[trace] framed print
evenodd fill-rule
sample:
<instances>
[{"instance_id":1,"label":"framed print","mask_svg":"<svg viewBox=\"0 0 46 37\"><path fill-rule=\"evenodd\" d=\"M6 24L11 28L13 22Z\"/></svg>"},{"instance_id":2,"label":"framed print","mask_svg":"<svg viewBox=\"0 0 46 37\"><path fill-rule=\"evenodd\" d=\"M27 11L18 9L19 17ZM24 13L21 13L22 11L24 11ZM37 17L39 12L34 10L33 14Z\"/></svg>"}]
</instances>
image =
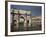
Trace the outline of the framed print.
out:
<instances>
[{"instance_id":1,"label":"framed print","mask_svg":"<svg viewBox=\"0 0 46 37\"><path fill-rule=\"evenodd\" d=\"M4 4L6 4L5 7L5 20L6 18L5 23L5 35L29 35L40 34L44 34L45 32L45 3L35 2L24 2L20 1L22 2L18 1L16 1L10 2L12 1L8 1Z\"/></svg>"}]
</instances>

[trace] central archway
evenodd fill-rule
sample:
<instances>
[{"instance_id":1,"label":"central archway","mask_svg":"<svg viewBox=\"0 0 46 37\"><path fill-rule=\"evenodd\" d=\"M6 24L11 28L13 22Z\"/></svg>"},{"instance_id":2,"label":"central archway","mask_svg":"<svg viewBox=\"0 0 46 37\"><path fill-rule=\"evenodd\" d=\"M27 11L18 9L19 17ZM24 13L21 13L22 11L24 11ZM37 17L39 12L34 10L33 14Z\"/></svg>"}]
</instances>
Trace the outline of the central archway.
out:
<instances>
[{"instance_id":1,"label":"central archway","mask_svg":"<svg viewBox=\"0 0 46 37\"><path fill-rule=\"evenodd\" d=\"M23 16L20 16L19 19L19 31L23 31L24 29L24 22L25 20Z\"/></svg>"}]
</instances>

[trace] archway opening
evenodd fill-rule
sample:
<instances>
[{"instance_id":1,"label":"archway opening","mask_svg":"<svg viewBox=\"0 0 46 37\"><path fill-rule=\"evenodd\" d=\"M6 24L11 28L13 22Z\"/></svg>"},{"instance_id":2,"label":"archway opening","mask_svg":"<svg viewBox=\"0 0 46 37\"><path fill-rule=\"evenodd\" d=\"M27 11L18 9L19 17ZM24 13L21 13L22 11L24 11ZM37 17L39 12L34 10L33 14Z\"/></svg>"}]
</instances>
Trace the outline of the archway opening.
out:
<instances>
[{"instance_id":1,"label":"archway opening","mask_svg":"<svg viewBox=\"0 0 46 37\"><path fill-rule=\"evenodd\" d=\"M25 20L23 16L22 16L20 17L19 18L19 31L24 31L24 22Z\"/></svg>"}]
</instances>

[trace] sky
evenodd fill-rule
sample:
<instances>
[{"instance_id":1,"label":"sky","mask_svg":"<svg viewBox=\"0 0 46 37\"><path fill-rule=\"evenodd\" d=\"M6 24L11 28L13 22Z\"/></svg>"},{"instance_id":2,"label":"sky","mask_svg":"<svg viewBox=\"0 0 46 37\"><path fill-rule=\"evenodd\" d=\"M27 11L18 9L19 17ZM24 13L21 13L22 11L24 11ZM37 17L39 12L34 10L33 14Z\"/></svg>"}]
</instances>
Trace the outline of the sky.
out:
<instances>
[{"instance_id":1,"label":"sky","mask_svg":"<svg viewBox=\"0 0 46 37\"><path fill-rule=\"evenodd\" d=\"M32 12L32 16L41 16L42 11L41 10L41 6L32 6L20 5L11 5L11 9L14 8L12 9L16 9L20 10L18 9L25 10L30 10Z\"/></svg>"}]
</instances>

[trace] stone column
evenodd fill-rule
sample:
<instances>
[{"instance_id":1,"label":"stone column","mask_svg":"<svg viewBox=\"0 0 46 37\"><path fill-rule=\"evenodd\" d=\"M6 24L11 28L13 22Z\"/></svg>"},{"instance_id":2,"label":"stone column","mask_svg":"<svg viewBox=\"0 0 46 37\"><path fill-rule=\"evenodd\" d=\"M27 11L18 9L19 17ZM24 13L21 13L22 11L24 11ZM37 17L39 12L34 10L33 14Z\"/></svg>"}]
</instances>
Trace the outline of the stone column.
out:
<instances>
[{"instance_id":1,"label":"stone column","mask_svg":"<svg viewBox=\"0 0 46 37\"><path fill-rule=\"evenodd\" d=\"M24 30L27 30L27 20L26 16L23 17L25 18L24 25Z\"/></svg>"},{"instance_id":2,"label":"stone column","mask_svg":"<svg viewBox=\"0 0 46 37\"><path fill-rule=\"evenodd\" d=\"M29 28L31 25L31 18L29 16Z\"/></svg>"}]
</instances>

